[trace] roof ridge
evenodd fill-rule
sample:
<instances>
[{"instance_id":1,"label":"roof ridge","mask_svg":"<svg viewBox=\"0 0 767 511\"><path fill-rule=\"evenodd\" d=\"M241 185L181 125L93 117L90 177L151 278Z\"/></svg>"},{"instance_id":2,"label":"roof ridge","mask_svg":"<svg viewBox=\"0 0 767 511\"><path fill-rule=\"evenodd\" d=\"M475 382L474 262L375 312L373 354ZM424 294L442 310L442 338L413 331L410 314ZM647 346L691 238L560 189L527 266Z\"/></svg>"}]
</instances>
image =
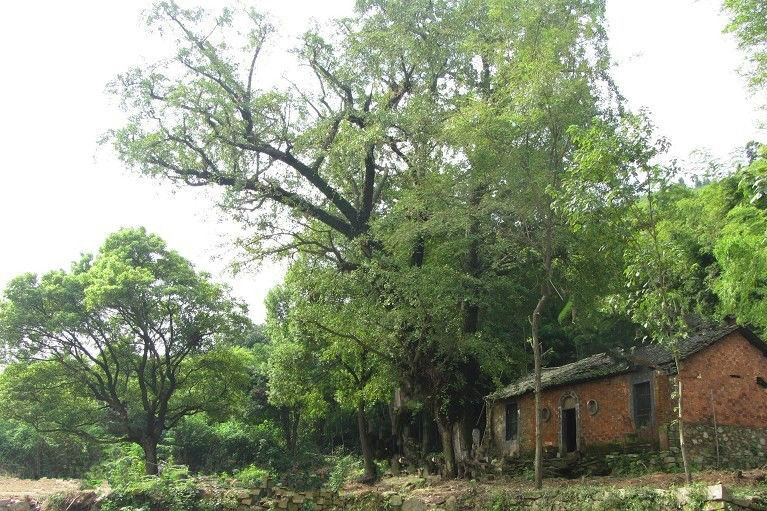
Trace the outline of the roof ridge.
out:
<instances>
[{"instance_id":1,"label":"roof ridge","mask_svg":"<svg viewBox=\"0 0 767 511\"><path fill-rule=\"evenodd\" d=\"M670 350L660 344L650 343L633 346L628 350L620 347L616 347L558 366L543 368L541 385L544 389L607 377L627 372L638 365L655 369L661 368L668 369L673 359ZM747 328L739 325L728 325L715 328L702 328L686 337L683 342L687 345L682 347L682 358L686 358L702 350L732 333L740 330L746 339L767 355L767 345ZM521 395L533 390L533 375L527 373L505 387L489 395L488 399L501 399Z\"/></svg>"}]
</instances>

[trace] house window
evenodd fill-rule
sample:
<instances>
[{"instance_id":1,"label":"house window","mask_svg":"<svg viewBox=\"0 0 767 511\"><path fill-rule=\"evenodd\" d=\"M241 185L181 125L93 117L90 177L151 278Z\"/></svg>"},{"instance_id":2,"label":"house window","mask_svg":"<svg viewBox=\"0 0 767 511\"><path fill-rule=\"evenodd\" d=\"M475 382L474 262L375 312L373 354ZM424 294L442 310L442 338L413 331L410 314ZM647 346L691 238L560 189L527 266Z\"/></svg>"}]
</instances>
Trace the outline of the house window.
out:
<instances>
[{"instance_id":1,"label":"house window","mask_svg":"<svg viewBox=\"0 0 767 511\"><path fill-rule=\"evenodd\" d=\"M652 409L651 404L651 392L650 381L644 382L633 384L633 410L635 426L637 428L650 426Z\"/></svg>"},{"instance_id":2,"label":"house window","mask_svg":"<svg viewBox=\"0 0 767 511\"><path fill-rule=\"evenodd\" d=\"M506 441L514 440L517 436L518 428L518 407L516 401L512 401L507 403L506 404L505 414L506 434Z\"/></svg>"}]
</instances>

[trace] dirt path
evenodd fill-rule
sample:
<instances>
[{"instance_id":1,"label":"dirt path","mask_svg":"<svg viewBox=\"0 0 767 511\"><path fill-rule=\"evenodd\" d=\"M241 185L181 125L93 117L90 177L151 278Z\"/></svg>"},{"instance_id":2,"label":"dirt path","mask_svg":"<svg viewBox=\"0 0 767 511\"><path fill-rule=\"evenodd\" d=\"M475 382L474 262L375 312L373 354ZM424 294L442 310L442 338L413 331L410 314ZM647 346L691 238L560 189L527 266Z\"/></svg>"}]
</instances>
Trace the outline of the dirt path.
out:
<instances>
[{"instance_id":1,"label":"dirt path","mask_svg":"<svg viewBox=\"0 0 767 511\"><path fill-rule=\"evenodd\" d=\"M37 480L29 480L0 476L0 499L7 499L13 497L19 498L27 496L34 500L39 502L52 493L73 491L80 489L80 482L76 480L72 480L50 479L44 478Z\"/></svg>"}]
</instances>

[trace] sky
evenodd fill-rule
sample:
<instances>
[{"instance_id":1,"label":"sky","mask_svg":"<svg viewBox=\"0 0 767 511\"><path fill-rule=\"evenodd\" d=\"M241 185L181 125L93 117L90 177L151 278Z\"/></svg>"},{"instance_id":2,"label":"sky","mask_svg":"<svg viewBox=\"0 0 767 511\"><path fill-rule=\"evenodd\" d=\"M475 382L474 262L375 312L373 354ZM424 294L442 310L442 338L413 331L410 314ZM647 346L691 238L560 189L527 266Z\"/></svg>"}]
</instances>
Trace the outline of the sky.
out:
<instances>
[{"instance_id":1,"label":"sky","mask_svg":"<svg viewBox=\"0 0 767 511\"><path fill-rule=\"evenodd\" d=\"M98 140L106 130L120 126L124 117L114 100L105 93L105 85L119 73L165 52L158 41L146 35L139 16L152 2L141 0L29 0L4 3L0 24L0 109L0 289L15 275L67 267L84 252L95 252L108 234L122 227L143 225L215 278L231 285L235 295L248 302L253 320L264 320L263 297L282 277L284 265L269 263L234 276L227 271L234 250L228 241L239 228L216 211L213 197L204 191L175 189L162 182L137 176L122 167L107 147L99 147ZM608 0L608 19L611 52L616 63L614 75L631 108L648 108L661 134L670 138L672 156L682 159L701 148L722 159L751 139L764 140L764 133L757 129L760 114L736 71L742 59L731 38L720 33L724 23L716 0ZM297 36L309 23L351 13L354 0L263 0L255 4L270 12L281 31L272 56L294 45ZM178 3L217 8L225 1L195 0ZM277 81L283 71L275 64L264 72Z\"/></svg>"}]
</instances>

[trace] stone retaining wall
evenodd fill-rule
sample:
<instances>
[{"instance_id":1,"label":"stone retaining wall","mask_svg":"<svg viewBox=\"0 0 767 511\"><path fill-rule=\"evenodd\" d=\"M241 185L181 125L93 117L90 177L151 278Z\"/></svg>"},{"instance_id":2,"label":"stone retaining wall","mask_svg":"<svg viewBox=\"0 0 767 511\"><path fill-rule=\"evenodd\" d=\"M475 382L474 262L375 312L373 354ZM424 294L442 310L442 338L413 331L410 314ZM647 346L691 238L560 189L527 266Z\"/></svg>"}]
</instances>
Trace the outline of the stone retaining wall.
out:
<instances>
[{"instance_id":1,"label":"stone retaining wall","mask_svg":"<svg viewBox=\"0 0 767 511\"><path fill-rule=\"evenodd\" d=\"M288 511L310 510L315 511L330 511L344 509L344 499L337 493L324 490L315 491L295 492L283 487L275 487L267 488L263 487L252 489L230 489L220 492L208 491L203 495L203 499L219 500L224 510L241 511L258 511L272 509L284 509Z\"/></svg>"},{"instance_id":2,"label":"stone retaining wall","mask_svg":"<svg viewBox=\"0 0 767 511\"><path fill-rule=\"evenodd\" d=\"M763 467L767 462L767 429L749 428L738 426L726 426L720 425L715 429L713 425L701 424L685 424L685 433L691 461L695 465L700 467L709 468L717 466L717 440L719 447L719 455L718 466L745 469Z\"/></svg>"},{"instance_id":3,"label":"stone retaining wall","mask_svg":"<svg viewBox=\"0 0 767 511\"><path fill-rule=\"evenodd\" d=\"M18 498L0 499L0 511L32 511L38 508L37 504L27 497L23 498Z\"/></svg>"},{"instance_id":4,"label":"stone retaining wall","mask_svg":"<svg viewBox=\"0 0 767 511\"><path fill-rule=\"evenodd\" d=\"M741 498L733 496L727 488L721 485L715 485L705 488L686 488L679 490L662 490L638 488L628 489L611 489L591 491L565 489L560 491L552 490L540 492L527 492L507 493L501 498L496 498L491 509L531 511L623 511L627 509L661 511L681 510L690 511L767 511L767 502L755 497Z\"/></svg>"},{"instance_id":5,"label":"stone retaining wall","mask_svg":"<svg viewBox=\"0 0 767 511\"><path fill-rule=\"evenodd\" d=\"M259 511L271 509L284 509L288 511L314 510L319 511L452 511L466 510L479 511L493 510L508 511L620 511L627 509L637 509L657 511L767 511L767 502L758 497L735 497L722 484L708 487L695 487L678 490L663 490L640 488L625 489L569 488L538 491L511 491L488 495L469 494L457 497L451 495L435 505L428 505L420 497L398 494L393 492L341 495L326 491L310 492L291 492L278 487L270 497L259 497L246 490L229 490L229 505L224 502L225 508L240 511Z\"/></svg>"}]
</instances>

